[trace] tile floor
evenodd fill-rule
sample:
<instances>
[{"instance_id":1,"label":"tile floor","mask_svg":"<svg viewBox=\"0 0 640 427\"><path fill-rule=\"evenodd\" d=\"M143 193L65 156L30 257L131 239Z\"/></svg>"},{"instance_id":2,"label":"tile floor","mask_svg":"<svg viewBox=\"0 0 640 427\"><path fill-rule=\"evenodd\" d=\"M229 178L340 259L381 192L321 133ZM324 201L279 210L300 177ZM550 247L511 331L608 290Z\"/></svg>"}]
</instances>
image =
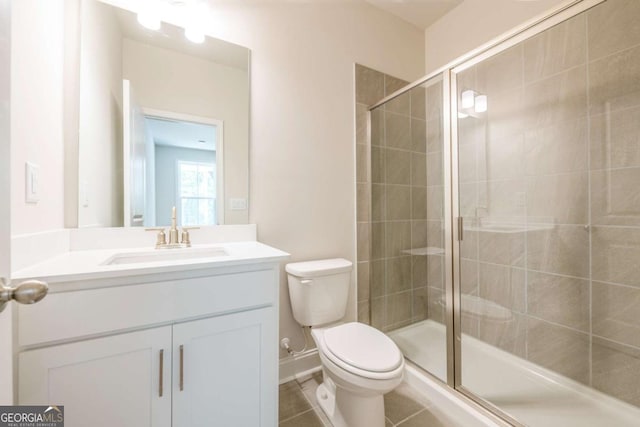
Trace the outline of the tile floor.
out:
<instances>
[{"instance_id":1,"label":"tile floor","mask_svg":"<svg viewBox=\"0 0 640 427\"><path fill-rule=\"evenodd\" d=\"M318 372L312 375L280 385L279 396L279 427L331 427L330 423L316 402L315 395L316 388L322 381L322 374ZM408 385L403 383L395 390L385 395L385 405L386 427L446 427L454 425L443 416L434 409L429 401Z\"/></svg>"}]
</instances>

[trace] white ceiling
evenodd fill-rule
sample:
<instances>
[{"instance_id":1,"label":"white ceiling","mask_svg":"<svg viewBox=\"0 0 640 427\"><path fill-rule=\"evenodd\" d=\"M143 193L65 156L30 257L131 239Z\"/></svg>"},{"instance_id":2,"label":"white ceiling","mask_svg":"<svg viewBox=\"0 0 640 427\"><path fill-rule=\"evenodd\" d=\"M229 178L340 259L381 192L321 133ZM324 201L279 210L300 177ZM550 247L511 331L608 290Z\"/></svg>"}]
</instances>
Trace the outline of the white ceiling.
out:
<instances>
[{"instance_id":1,"label":"white ceiling","mask_svg":"<svg viewBox=\"0 0 640 427\"><path fill-rule=\"evenodd\" d=\"M215 151L216 143L216 126L156 118L146 117L146 124L156 145L195 149L211 151Z\"/></svg>"},{"instance_id":2,"label":"white ceiling","mask_svg":"<svg viewBox=\"0 0 640 427\"><path fill-rule=\"evenodd\" d=\"M425 29L448 12L463 2L463 0L364 0L372 5L380 9L395 15L421 29Z\"/></svg>"}]
</instances>

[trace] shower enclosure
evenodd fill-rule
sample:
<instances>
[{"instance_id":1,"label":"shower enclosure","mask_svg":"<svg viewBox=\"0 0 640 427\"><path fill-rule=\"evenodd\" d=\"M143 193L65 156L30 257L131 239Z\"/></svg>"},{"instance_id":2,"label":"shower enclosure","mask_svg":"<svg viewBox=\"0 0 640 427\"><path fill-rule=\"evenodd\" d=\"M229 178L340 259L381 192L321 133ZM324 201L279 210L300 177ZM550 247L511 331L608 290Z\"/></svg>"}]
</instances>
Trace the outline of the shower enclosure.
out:
<instances>
[{"instance_id":1,"label":"shower enclosure","mask_svg":"<svg viewBox=\"0 0 640 427\"><path fill-rule=\"evenodd\" d=\"M535 426L638 426L640 421L640 24L640 0L585 0L574 3L402 89L370 108L369 121L370 172L370 221L369 298L370 322L393 338L410 361L511 424Z\"/></svg>"}]
</instances>

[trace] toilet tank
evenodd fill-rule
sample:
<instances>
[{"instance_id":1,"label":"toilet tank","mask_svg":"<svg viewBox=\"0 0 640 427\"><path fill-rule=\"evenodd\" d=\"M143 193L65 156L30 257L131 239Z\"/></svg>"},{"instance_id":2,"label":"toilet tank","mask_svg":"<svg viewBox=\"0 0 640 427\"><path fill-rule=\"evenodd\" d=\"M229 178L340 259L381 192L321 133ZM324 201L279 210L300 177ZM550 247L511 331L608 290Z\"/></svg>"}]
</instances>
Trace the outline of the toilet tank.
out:
<instances>
[{"instance_id":1,"label":"toilet tank","mask_svg":"<svg viewBox=\"0 0 640 427\"><path fill-rule=\"evenodd\" d=\"M346 259L337 258L286 264L286 270L288 277L288 287L293 314L296 321L303 326L316 326L338 321L345 316L352 267L352 263Z\"/></svg>"}]
</instances>

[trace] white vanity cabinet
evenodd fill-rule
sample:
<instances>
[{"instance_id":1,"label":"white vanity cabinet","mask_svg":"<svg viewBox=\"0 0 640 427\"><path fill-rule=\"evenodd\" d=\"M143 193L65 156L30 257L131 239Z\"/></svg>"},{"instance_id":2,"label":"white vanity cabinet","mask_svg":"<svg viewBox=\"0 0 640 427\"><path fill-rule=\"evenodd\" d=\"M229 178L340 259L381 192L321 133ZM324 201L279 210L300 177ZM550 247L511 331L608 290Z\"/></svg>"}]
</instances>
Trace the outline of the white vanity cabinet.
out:
<instances>
[{"instance_id":1,"label":"white vanity cabinet","mask_svg":"<svg viewBox=\"0 0 640 427\"><path fill-rule=\"evenodd\" d=\"M277 423L277 371L278 263L188 273L183 279L176 273L131 278L136 283L124 284L121 280L96 282L96 287L60 287L37 305L21 307L18 312L18 335L20 343L18 390L19 404L64 405L66 427L102 426L107 427L193 427L200 426L275 427Z\"/></svg>"}]
</instances>

